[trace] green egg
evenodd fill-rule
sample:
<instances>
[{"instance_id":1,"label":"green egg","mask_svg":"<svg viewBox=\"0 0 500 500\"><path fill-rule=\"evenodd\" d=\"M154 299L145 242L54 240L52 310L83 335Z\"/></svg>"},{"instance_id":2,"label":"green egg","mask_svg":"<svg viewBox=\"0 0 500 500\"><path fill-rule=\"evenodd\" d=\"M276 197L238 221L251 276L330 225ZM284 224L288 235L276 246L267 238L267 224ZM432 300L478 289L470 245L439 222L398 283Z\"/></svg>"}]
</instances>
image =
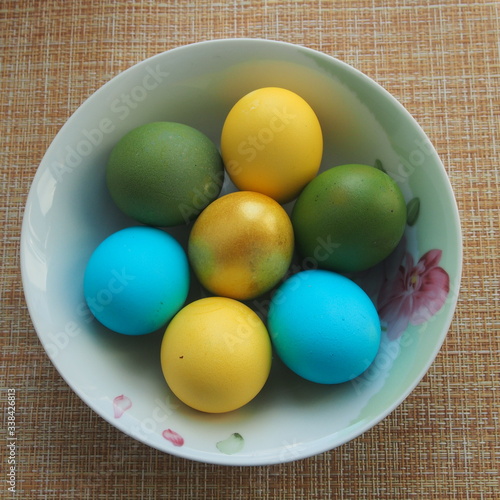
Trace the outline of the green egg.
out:
<instances>
[{"instance_id":1,"label":"green egg","mask_svg":"<svg viewBox=\"0 0 500 500\"><path fill-rule=\"evenodd\" d=\"M311 261L314 266L339 272L355 272L365 270L379 263L393 251L403 236L406 224L406 204L400 188L389 175L371 166L355 164L334 167L320 174L307 185L297 200L292 213L292 221L298 250L302 257Z\"/></svg>"},{"instance_id":2,"label":"green egg","mask_svg":"<svg viewBox=\"0 0 500 500\"><path fill-rule=\"evenodd\" d=\"M112 198L118 207L127 215L144 224L161 227L180 225L193 219L210 203L219 196L224 178L224 170L221 157L215 145L206 135L192 127L183 124L171 122L154 122L137 127L125 135L113 148L106 167L106 182Z\"/></svg>"}]
</instances>

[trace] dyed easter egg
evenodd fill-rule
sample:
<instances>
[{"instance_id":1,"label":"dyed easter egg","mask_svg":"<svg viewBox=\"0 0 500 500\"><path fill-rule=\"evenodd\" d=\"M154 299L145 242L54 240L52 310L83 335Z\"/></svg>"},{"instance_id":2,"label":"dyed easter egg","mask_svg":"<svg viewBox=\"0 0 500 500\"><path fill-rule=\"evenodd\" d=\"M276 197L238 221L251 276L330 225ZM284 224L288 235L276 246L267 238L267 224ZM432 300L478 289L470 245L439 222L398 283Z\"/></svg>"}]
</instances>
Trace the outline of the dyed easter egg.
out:
<instances>
[{"instance_id":1,"label":"dyed easter egg","mask_svg":"<svg viewBox=\"0 0 500 500\"><path fill-rule=\"evenodd\" d=\"M276 201L265 195L253 192L239 191L222 196L207 207L196 220L191 231L188 244L188 253L191 264L196 275L204 287L215 294L241 300L246 300L259 296L274 287L288 270L292 257L294 246L293 228L287 213Z\"/></svg>"},{"instance_id":2,"label":"dyed easter egg","mask_svg":"<svg viewBox=\"0 0 500 500\"><path fill-rule=\"evenodd\" d=\"M379 317L371 300L359 286L344 276L327 270L311 270L297 273L282 284L272 298L268 318L268 329L278 356L290 369L300 376L310 381L323 384L337 384L353 379L365 371L373 361L378 351L381 337L381 329Z\"/></svg>"},{"instance_id":3,"label":"dyed easter egg","mask_svg":"<svg viewBox=\"0 0 500 500\"><path fill-rule=\"evenodd\" d=\"M111 153L106 168L106 182L112 198L118 207L127 215L145 224L162 227L183 224L193 219L212 201L218 197L224 178L224 170L221 157L214 143L201 132L187 125L171 122L153 122L138 127L129 132L116 144Z\"/></svg>"},{"instance_id":4,"label":"dyed easter egg","mask_svg":"<svg viewBox=\"0 0 500 500\"><path fill-rule=\"evenodd\" d=\"M212 413L220 413L234 410L248 403L261 391L269 375L271 366L271 343L266 327L257 314L244 304L232 299L221 297L209 297L192 302L179 311L169 324L165 332L161 347L161 363L166 382L175 395L188 406L201 411Z\"/></svg>"},{"instance_id":5,"label":"dyed easter egg","mask_svg":"<svg viewBox=\"0 0 500 500\"><path fill-rule=\"evenodd\" d=\"M289 202L296 197L302 189L318 172L323 155L323 138L320 123L313 109L301 96L289 90L275 87L267 87L252 91L237 101L226 117L221 136L221 151L225 167L233 183L241 190L256 191L269 196L281 203Z\"/></svg>"},{"instance_id":6,"label":"dyed easter egg","mask_svg":"<svg viewBox=\"0 0 500 500\"><path fill-rule=\"evenodd\" d=\"M123 229L109 236L93 252L87 264L84 277L84 294L88 307L97 320L113 331L128 335L141 335L150 333L164 326L183 305L187 297L189 286L189 264L184 250L174 238L160 229L140 226Z\"/></svg>"},{"instance_id":7,"label":"dyed easter egg","mask_svg":"<svg viewBox=\"0 0 500 500\"><path fill-rule=\"evenodd\" d=\"M367 165L349 164L334 167L320 174L306 186L295 203L291 217L295 233L297 248L303 258L312 260L320 267L339 272L355 272L365 270L375 265L388 256L395 248L403 236L406 224L406 205L402 192L394 180L381 170Z\"/></svg>"}]
</instances>

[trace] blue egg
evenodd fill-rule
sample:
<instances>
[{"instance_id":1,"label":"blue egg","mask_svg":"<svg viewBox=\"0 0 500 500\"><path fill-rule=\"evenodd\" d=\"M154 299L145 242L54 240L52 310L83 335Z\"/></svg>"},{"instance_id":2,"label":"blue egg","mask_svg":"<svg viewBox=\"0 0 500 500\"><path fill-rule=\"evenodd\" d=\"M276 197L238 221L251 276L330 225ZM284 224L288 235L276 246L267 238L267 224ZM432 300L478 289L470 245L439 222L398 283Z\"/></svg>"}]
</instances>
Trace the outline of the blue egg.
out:
<instances>
[{"instance_id":1,"label":"blue egg","mask_svg":"<svg viewBox=\"0 0 500 500\"><path fill-rule=\"evenodd\" d=\"M87 264L84 279L84 293L86 301L92 313L100 323L113 331L128 335L141 335L150 333L164 326L184 304L189 290L189 266L187 256L183 248L172 236L157 228L139 226L123 229L109 236L94 251Z\"/></svg>"},{"instance_id":2,"label":"blue egg","mask_svg":"<svg viewBox=\"0 0 500 500\"><path fill-rule=\"evenodd\" d=\"M310 270L298 273L288 279L281 285L272 298L268 318L268 329L277 354L290 369L300 376L310 381L323 384L337 384L351 380L365 371L373 361L379 349L381 336L380 320L376 309L367 294L356 283L341 275L327 270Z\"/></svg>"}]
</instances>

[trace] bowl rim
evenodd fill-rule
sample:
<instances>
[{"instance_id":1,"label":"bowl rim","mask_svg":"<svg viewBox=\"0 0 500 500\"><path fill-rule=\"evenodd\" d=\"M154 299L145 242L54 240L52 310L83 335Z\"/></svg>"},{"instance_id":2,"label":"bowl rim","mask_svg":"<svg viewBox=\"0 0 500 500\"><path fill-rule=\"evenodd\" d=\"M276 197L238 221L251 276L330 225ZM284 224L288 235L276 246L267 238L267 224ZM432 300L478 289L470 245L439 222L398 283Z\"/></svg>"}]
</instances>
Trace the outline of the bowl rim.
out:
<instances>
[{"instance_id":1,"label":"bowl rim","mask_svg":"<svg viewBox=\"0 0 500 500\"><path fill-rule=\"evenodd\" d=\"M427 137L425 132L403 104L372 78L349 64L329 54L299 44L264 38L238 37L199 41L175 47L155 54L132 65L114 76L95 91L75 109L53 138L39 164L32 180L26 202L21 226L20 253L21 278L25 299L30 317L38 337L52 364L74 393L88 406L111 425L134 439L162 452L182 458L200 462L222 465L247 466L268 465L301 460L335 449L356 438L377 425L398 407L409 396L424 377L434 362L445 340L456 311L463 267L463 239L458 208L450 180L443 164L436 151L437 163L446 180L447 199L451 201L451 207L453 214L453 225L460 245L458 249L456 281L453 289L454 293L450 300L449 313L439 339L427 361L413 381L393 403L375 417L361 424L349 432L341 440L331 434L307 443L307 449L293 457L278 457L274 455L259 455L256 460L250 456L227 455L221 454L204 457L204 452L195 452L193 448L183 449L174 448L166 450L136 435L119 425L83 394L82 390L74 384L50 355L44 340L39 334L40 323L35 304L31 297L27 268L27 245L30 208L36 198L35 191L51 151L58 139L72 124L78 117L80 111L90 99L95 99L100 93L141 66L152 63L166 55L211 45L233 43L238 44L247 43L276 45L303 52L320 58L329 64L338 65L346 71L375 87L401 111L417 130Z\"/></svg>"}]
</instances>

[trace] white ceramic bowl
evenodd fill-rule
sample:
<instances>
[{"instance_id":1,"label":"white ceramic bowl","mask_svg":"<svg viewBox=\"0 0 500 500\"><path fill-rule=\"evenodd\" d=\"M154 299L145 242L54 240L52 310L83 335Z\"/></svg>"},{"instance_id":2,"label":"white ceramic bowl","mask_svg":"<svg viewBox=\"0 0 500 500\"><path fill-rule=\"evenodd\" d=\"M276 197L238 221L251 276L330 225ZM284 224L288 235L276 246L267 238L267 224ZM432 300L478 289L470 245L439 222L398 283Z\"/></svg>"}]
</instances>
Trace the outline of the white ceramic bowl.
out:
<instances>
[{"instance_id":1,"label":"white ceramic bowl","mask_svg":"<svg viewBox=\"0 0 500 500\"><path fill-rule=\"evenodd\" d=\"M445 170L428 138L402 105L371 79L346 64L324 54L299 46L267 40L231 39L197 43L158 54L119 74L85 101L61 129L42 160L30 190L22 228L21 263L25 296L36 331L53 364L79 397L110 424L142 442L168 453L204 462L234 465L270 464L295 460L333 449L369 430L399 405L422 379L438 352L448 330L456 303L461 273L461 235L457 208ZM151 121L178 121L200 129L218 144L223 122L232 105L245 93L264 86L284 87L301 95L315 109L324 131L325 147L322 169L344 163L374 163L380 160L388 173L398 182L410 206L410 222L402 244L390 261L359 278L376 302L383 285L385 328L380 352L372 366L356 380L335 386L317 385L296 377L276 359L267 385L253 401L237 411L216 415L204 414L186 407L170 392L161 373L159 353L162 331L143 337L127 337L107 331L92 319L85 305L81 286L85 265L94 248L110 233L136 223L123 216L109 199L104 180L105 163L113 146L128 130ZM185 244L188 228L178 228L170 232ZM189 301L204 294L200 287L194 283ZM264 298L252 305L265 310ZM227 181L222 192L234 189Z\"/></svg>"}]
</instances>

